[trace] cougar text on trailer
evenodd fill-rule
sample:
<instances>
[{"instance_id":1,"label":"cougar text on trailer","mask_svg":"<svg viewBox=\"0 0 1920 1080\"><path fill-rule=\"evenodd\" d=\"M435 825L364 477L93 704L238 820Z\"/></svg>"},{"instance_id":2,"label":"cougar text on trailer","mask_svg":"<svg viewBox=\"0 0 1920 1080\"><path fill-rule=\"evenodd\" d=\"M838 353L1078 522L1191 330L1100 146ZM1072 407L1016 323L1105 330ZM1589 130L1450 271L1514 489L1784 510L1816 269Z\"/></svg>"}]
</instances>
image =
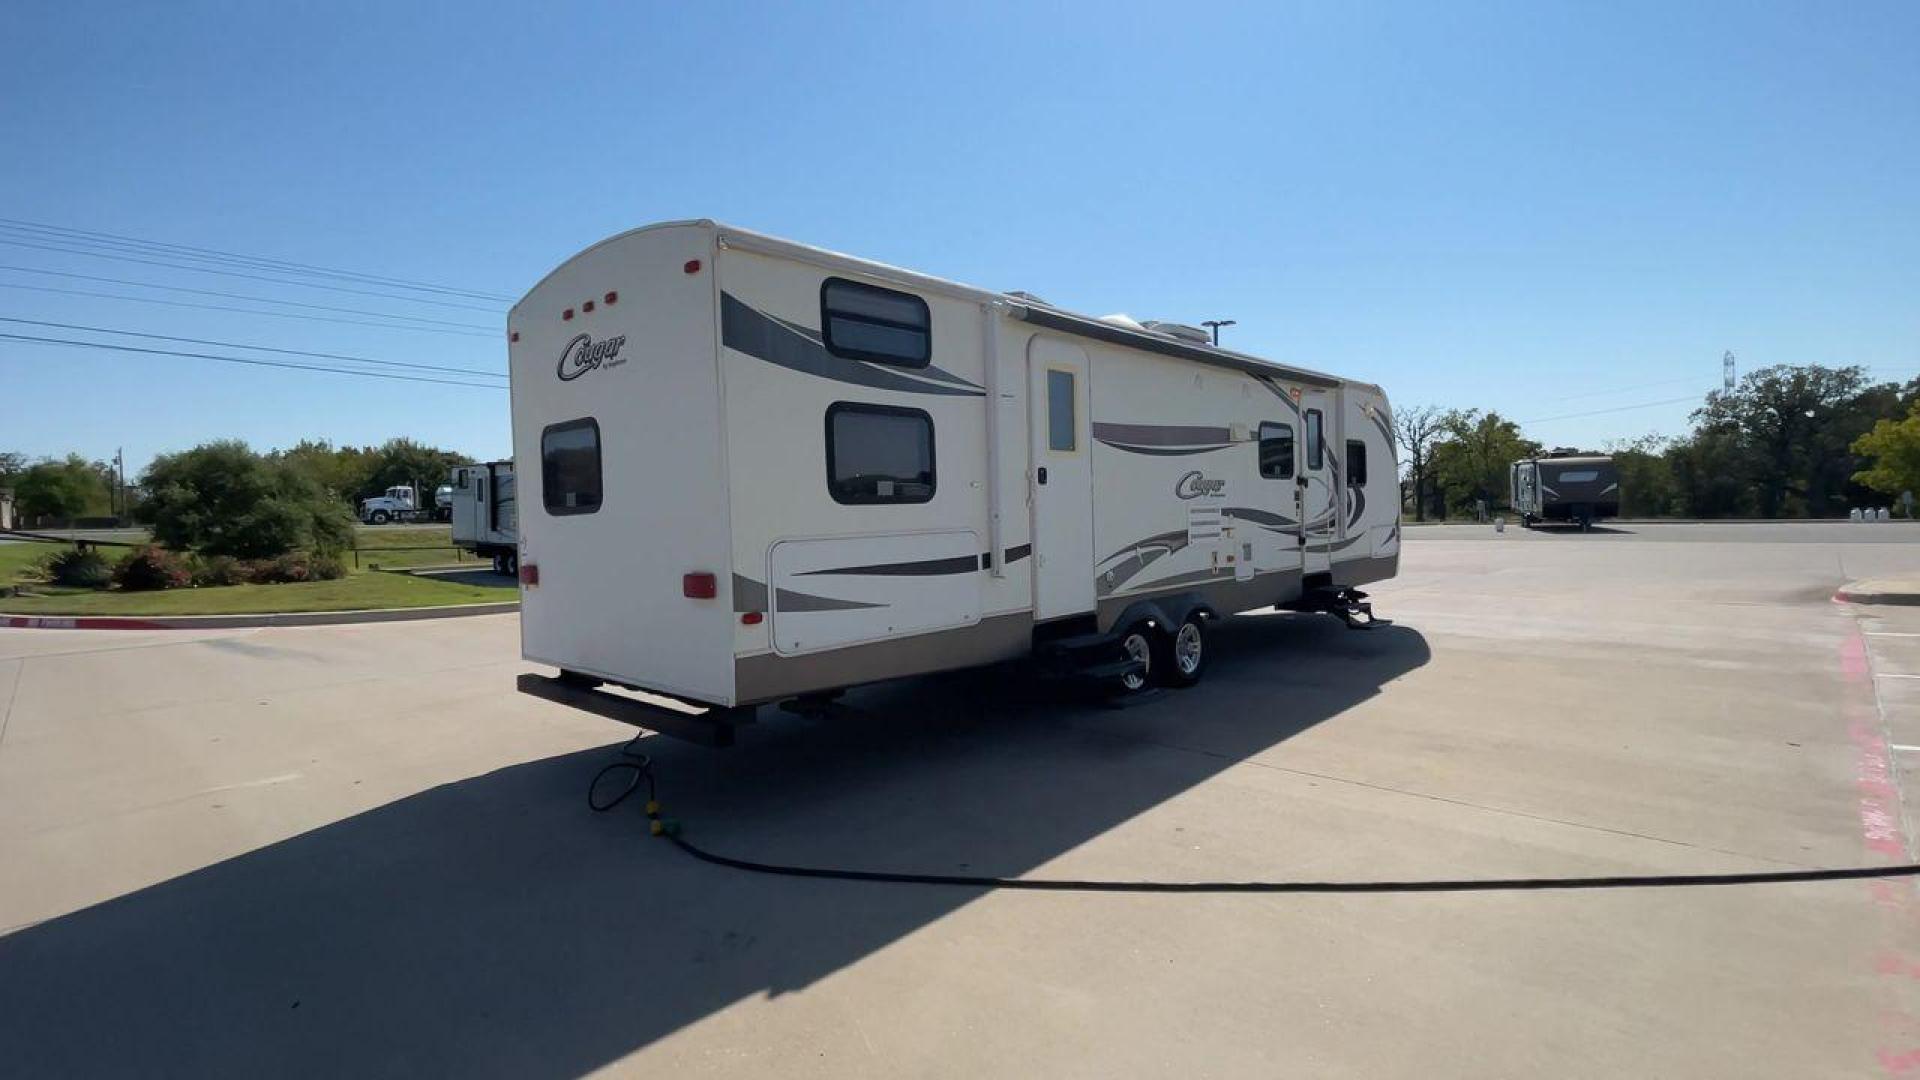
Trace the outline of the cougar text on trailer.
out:
<instances>
[{"instance_id":1,"label":"cougar text on trailer","mask_svg":"<svg viewBox=\"0 0 1920 1080\"><path fill-rule=\"evenodd\" d=\"M1212 347L1192 328L1071 314L1025 294L998 294L706 221L651 225L596 244L553 271L511 310L509 325L515 462L527 497L519 523L523 656L561 669L560 677L521 676L521 689L670 733L724 742L758 703L828 694L853 684L1030 656L1129 688L1195 682L1205 670L1208 620L1272 604L1361 618L1359 585L1395 574L1400 540L1397 472L1387 400L1379 388ZM597 688L603 683L678 699L676 708Z\"/></svg>"}]
</instances>

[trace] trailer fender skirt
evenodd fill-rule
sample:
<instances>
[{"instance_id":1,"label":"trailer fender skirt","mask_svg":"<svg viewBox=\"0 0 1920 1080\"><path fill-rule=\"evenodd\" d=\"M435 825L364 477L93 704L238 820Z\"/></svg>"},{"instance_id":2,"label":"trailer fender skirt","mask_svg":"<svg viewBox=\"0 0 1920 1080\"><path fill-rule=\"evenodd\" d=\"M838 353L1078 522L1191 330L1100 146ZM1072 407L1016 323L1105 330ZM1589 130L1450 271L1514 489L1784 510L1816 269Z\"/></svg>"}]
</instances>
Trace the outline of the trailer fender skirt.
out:
<instances>
[{"instance_id":1,"label":"trailer fender skirt","mask_svg":"<svg viewBox=\"0 0 1920 1080\"><path fill-rule=\"evenodd\" d=\"M757 874L854 882L998 890L1107 893L1378 894L1565 891L1634 888L1665 888L1802 883L1920 876L1920 864L1724 873L1515 878L1484 878L1336 881L1181 881L1024 878L940 874L779 864L733 857L705 850L687 839L679 822L662 816L651 759L635 750L639 735L621 750L621 758L600 770L588 789L589 806L599 813L615 808L644 783L650 795L645 809L651 835L669 840L679 850L706 864ZM615 786L604 782L611 775L622 775L625 788L608 797Z\"/></svg>"}]
</instances>

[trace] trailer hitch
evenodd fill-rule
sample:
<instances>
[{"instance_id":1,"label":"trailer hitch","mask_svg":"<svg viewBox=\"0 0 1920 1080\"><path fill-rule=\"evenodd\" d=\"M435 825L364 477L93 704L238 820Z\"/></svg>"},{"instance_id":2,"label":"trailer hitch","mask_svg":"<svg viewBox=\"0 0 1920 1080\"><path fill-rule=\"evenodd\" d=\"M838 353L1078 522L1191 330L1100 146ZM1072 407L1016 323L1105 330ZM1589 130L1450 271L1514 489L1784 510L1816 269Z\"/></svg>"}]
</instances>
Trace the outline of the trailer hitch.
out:
<instances>
[{"instance_id":1,"label":"trailer hitch","mask_svg":"<svg viewBox=\"0 0 1920 1080\"><path fill-rule=\"evenodd\" d=\"M1290 610L1305 612L1324 612L1339 618L1348 629L1365 630L1392 625L1392 621L1375 615L1366 593L1356 588L1335 588L1317 589L1303 595L1299 600L1285 607Z\"/></svg>"}]
</instances>

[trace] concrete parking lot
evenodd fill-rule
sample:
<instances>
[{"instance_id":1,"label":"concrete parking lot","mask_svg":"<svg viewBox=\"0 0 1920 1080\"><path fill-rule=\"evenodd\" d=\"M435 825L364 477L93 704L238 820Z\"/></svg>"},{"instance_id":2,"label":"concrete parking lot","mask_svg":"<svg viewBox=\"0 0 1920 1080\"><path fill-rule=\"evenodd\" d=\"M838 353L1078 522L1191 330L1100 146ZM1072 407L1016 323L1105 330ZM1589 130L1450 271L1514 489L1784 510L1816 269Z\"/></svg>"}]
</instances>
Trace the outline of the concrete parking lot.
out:
<instances>
[{"instance_id":1,"label":"concrete parking lot","mask_svg":"<svg viewBox=\"0 0 1920 1080\"><path fill-rule=\"evenodd\" d=\"M1911 881L1562 893L1363 896L1165 896L1014 893L766 878L705 865L648 836L638 806L592 815L583 789L628 731L513 692L518 632L512 615L427 623L198 632L0 631L0 1054L10 1075L250 1075L1053 1076L1920 1076L1920 911ZM1920 609L1833 604L1830 594L1849 579L1920 572L1920 531L1905 525L1626 525L1588 535L1452 526L1409 528L1401 576L1374 593L1392 628L1351 633L1325 617L1252 614L1222 624L1203 685L1124 711L1056 701L997 670L908 681L850 693L847 715L816 721L773 713L727 752L651 739L667 808L703 846L771 861L961 873L1138 879L1363 879L1735 871L1910 862L1920 731Z\"/></svg>"}]
</instances>

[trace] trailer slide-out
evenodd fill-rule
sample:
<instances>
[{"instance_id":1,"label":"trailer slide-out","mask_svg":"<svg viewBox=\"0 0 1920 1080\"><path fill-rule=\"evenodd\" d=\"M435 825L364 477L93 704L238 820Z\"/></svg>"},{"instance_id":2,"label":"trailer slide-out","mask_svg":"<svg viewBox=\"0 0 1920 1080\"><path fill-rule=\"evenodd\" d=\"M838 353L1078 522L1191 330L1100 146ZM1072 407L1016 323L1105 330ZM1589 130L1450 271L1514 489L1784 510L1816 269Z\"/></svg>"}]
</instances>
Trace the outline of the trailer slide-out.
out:
<instances>
[{"instance_id":1,"label":"trailer slide-out","mask_svg":"<svg viewBox=\"0 0 1920 1080\"><path fill-rule=\"evenodd\" d=\"M513 464L509 460L456 467L451 472L451 535L454 545L492 559L495 571L504 574L516 574L518 556L517 533L517 510Z\"/></svg>"},{"instance_id":2,"label":"trailer slide-out","mask_svg":"<svg viewBox=\"0 0 1920 1080\"><path fill-rule=\"evenodd\" d=\"M523 689L605 711L581 698L604 683L681 700L676 722L633 721L666 730L700 709L703 723L733 724L762 702L825 695L855 684L1024 657L1073 663L1126 689L1196 681L1205 667L1208 619L1267 606L1341 610L1355 587L1397 572L1400 498L1388 403L1380 388L1213 347L1191 327L1071 314L1023 293L995 293L702 220L647 226L598 243L552 271L509 314L514 457L525 499L518 532L523 656L561 670L558 680L523 675Z\"/></svg>"}]
</instances>

